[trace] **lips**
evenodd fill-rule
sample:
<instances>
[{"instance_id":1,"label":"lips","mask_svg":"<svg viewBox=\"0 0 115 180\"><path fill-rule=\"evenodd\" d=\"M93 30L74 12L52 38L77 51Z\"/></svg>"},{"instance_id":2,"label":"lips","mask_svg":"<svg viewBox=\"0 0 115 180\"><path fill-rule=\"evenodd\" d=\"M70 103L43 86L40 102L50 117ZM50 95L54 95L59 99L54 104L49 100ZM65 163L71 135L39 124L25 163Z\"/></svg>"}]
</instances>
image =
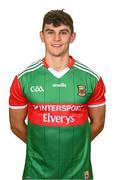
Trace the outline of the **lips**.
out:
<instances>
[{"instance_id":1,"label":"lips","mask_svg":"<svg viewBox=\"0 0 115 180\"><path fill-rule=\"evenodd\" d=\"M54 44L51 46L56 47L61 47L63 45L61 44Z\"/></svg>"}]
</instances>

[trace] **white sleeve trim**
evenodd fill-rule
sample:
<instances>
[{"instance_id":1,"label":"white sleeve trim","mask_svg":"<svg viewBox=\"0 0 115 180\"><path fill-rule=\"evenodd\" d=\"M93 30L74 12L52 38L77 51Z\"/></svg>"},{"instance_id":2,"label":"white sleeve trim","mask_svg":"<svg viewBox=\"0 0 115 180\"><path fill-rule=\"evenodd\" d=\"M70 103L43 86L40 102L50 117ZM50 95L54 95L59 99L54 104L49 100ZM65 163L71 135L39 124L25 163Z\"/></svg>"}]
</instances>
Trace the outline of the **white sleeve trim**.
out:
<instances>
[{"instance_id":1,"label":"white sleeve trim","mask_svg":"<svg viewBox=\"0 0 115 180\"><path fill-rule=\"evenodd\" d=\"M106 105L105 101L104 103L93 105L89 105L87 106L93 108L94 107L98 107Z\"/></svg>"},{"instance_id":2,"label":"white sleeve trim","mask_svg":"<svg viewBox=\"0 0 115 180\"><path fill-rule=\"evenodd\" d=\"M9 105L9 108L12 109L22 109L27 107L27 104L23 106L13 106Z\"/></svg>"}]
</instances>

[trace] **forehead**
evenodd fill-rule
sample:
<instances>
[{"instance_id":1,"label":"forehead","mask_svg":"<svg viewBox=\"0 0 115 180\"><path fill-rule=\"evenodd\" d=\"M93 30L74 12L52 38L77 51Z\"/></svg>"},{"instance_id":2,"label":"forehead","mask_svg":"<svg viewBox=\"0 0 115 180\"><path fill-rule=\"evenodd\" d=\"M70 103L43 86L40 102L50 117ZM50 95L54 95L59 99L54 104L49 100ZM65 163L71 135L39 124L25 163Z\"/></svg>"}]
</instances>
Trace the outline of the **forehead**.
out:
<instances>
[{"instance_id":1,"label":"forehead","mask_svg":"<svg viewBox=\"0 0 115 180\"><path fill-rule=\"evenodd\" d=\"M52 24L45 24L44 29L44 31L49 30L59 31L63 30L67 30L71 32L70 27L66 25L62 24L61 25L56 27Z\"/></svg>"}]
</instances>

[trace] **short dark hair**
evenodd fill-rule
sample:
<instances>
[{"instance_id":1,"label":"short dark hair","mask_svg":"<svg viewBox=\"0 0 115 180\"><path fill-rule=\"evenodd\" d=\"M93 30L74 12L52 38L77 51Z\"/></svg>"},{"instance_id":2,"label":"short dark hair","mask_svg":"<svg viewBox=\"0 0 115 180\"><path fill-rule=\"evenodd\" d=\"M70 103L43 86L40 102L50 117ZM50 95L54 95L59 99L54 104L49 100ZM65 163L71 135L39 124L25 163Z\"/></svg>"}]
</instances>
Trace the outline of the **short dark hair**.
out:
<instances>
[{"instance_id":1,"label":"short dark hair","mask_svg":"<svg viewBox=\"0 0 115 180\"><path fill-rule=\"evenodd\" d=\"M52 10L46 13L44 16L42 28L42 32L44 29L45 24L53 24L54 27L57 27L61 25L61 24L69 26L69 27L71 31L72 34L74 30L73 25L73 20L69 14L65 12L64 12L63 8L62 10Z\"/></svg>"}]
</instances>

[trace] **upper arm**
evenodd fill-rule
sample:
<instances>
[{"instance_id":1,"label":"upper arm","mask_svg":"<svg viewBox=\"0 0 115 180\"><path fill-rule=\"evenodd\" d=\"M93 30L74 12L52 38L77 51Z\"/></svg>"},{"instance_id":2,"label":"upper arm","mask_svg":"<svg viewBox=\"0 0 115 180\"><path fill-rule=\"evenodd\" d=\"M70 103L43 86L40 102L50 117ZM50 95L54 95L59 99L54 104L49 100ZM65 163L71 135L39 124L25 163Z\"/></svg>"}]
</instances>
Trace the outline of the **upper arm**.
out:
<instances>
[{"instance_id":1,"label":"upper arm","mask_svg":"<svg viewBox=\"0 0 115 180\"><path fill-rule=\"evenodd\" d=\"M22 125L24 125L27 114L27 110L28 102L26 98L23 93L20 83L17 76L16 76L12 83L10 90L9 105L9 115L11 127Z\"/></svg>"},{"instance_id":2,"label":"upper arm","mask_svg":"<svg viewBox=\"0 0 115 180\"><path fill-rule=\"evenodd\" d=\"M91 123L97 123L97 125L104 125L105 117L105 113L106 109L105 102L106 101L105 98L105 86L102 79L100 78L95 87L92 95L88 103L88 115L90 119Z\"/></svg>"},{"instance_id":3,"label":"upper arm","mask_svg":"<svg viewBox=\"0 0 115 180\"><path fill-rule=\"evenodd\" d=\"M24 126L25 125L25 121L27 114L27 108L19 109L13 109L9 108L9 115L11 128L16 128L18 126Z\"/></svg>"},{"instance_id":4,"label":"upper arm","mask_svg":"<svg viewBox=\"0 0 115 180\"><path fill-rule=\"evenodd\" d=\"M103 106L96 107L90 108L89 106L88 111L88 115L92 124L93 123L104 125L105 117L106 106L105 105Z\"/></svg>"}]
</instances>

